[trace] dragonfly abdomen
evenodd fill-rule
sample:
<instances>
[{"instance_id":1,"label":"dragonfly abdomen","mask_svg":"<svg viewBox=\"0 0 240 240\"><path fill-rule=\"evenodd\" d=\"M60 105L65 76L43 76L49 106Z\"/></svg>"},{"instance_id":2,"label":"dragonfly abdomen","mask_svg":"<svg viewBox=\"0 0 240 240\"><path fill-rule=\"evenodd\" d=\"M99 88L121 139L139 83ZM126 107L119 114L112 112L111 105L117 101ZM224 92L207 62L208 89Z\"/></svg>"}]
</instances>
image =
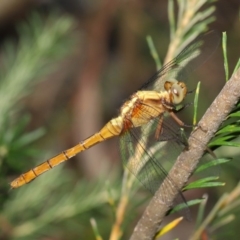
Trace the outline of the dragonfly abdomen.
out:
<instances>
[{"instance_id":1,"label":"dragonfly abdomen","mask_svg":"<svg viewBox=\"0 0 240 240\"><path fill-rule=\"evenodd\" d=\"M97 144L98 143L115 136L120 134L122 128L121 124L121 120L122 119L116 118L108 122L100 131L81 142L75 146L69 149L64 151L56 156L42 163L36 167L23 174L22 174L17 178L11 182L11 188L17 188L32 181L40 175L58 165L63 162L68 160L73 157L77 154Z\"/></svg>"}]
</instances>

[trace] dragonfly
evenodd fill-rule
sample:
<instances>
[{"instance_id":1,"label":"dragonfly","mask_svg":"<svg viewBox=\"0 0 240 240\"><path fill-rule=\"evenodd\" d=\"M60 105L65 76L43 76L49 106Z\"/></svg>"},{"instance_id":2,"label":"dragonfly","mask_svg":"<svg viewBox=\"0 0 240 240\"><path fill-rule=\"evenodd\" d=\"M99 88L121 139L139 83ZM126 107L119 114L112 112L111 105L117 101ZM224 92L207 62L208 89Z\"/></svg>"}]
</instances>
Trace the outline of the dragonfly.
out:
<instances>
[{"instance_id":1,"label":"dragonfly","mask_svg":"<svg viewBox=\"0 0 240 240\"><path fill-rule=\"evenodd\" d=\"M79 153L84 151L97 144L114 137L120 137L120 145L123 163L142 183L145 187L154 192L159 185L167 177L167 170L162 166L161 161L162 157L154 157L154 151L147 150L149 137L158 144L174 141L186 146L180 135L177 131L173 130L169 124L168 120L171 119L179 128L188 126L176 115L178 105L182 104L188 92L187 86L184 81L179 81L177 76L185 76L180 74L189 60L199 55L199 48L203 42L197 41L184 49L172 60L166 64L159 70L137 91L124 103L120 109L118 116L110 120L102 129L91 136L80 142L76 145L51 158L37 166L22 174L10 183L12 189L18 188L32 181L41 175L63 162L67 161ZM159 153L166 157L168 154L163 148ZM140 160L143 155L149 159L147 163ZM169 187L174 187L174 182L170 179Z\"/></svg>"}]
</instances>

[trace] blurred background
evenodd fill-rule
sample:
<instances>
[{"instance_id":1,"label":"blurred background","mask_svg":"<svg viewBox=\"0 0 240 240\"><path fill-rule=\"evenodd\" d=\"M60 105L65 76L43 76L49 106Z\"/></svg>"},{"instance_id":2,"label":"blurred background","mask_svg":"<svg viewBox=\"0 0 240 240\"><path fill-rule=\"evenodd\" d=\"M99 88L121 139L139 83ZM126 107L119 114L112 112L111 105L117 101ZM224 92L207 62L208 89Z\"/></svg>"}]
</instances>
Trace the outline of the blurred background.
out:
<instances>
[{"instance_id":1,"label":"blurred background","mask_svg":"<svg viewBox=\"0 0 240 240\"><path fill-rule=\"evenodd\" d=\"M95 239L89 218L95 218L102 236L107 240L114 220L114 207L120 194L122 174L123 170L116 138L98 145L42 176L35 181L19 189L9 191L9 184L14 178L48 158L74 145L99 130L105 123L118 114L118 110L124 100L141 86L157 69L146 40L147 35L151 36L162 62L167 52L170 36L168 16L168 1L128 1L106 0L90 1L72 0L17 0L0 0L0 7L0 82L0 106L1 124L0 131L1 187L0 239ZM240 43L239 0L220 0L210 4L216 8L213 14L215 20L210 23L209 28L221 32L226 31L228 36L228 47L229 68L231 74L239 57ZM196 78L192 83L193 88L200 79L201 85L199 119L225 84L225 77L221 47L219 46L206 65L196 70ZM232 149L227 151L223 150L225 157L231 157L236 159L221 170L222 181L227 181L227 186L209 193L213 202L225 191L230 191L239 180L239 149ZM133 198L129 208L131 214L127 215L123 226L124 232L123 239L127 239L145 206L138 207L140 201ZM180 225L175 233L166 239L183 236L182 229ZM202 196L206 189L201 192L188 193L190 198ZM191 122L192 116L184 116L185 122ZM193 223L185 223L187 227Z\"/></svg>"}]
</instances>

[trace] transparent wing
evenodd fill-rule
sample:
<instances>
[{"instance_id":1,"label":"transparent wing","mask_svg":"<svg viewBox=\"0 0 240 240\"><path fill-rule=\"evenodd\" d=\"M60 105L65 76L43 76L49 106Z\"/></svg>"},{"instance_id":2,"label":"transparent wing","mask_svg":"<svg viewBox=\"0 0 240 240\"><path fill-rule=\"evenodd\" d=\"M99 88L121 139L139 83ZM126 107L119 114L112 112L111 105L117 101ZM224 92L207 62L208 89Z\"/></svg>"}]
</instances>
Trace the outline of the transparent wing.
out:
<instances>
[{"instance_id":1,"label":"transparent wing","mask_svg":"<svg viewBox=\"0 0 240 240\"><path fill-rule=\"evenodd\" d=\"M182 81L187 82L189 73L196 69L200 65L206 61L216 49L219 43L220 38L216 32L212 31L199 37L190 45L185 48L172 60L166 64L149 79L140 89L143 89L159 91L164 91L164 84L166 80L171 81L171 79L177 79L178 81ZM201 49L201 55L200 52L200 47ZM189 65L186 67L187 63Z\"/></svg>"},{"instance_id":2,"label":"transparent wing","mask_svg":"<svg viewBox=\"0 0 240 240\"><path fill-rule=\"evenodd\" d=\"M142 185L153 193L157 190L164 179L167 179L168 184L166 186L166 194L163 193L165 199L167 202L167 192L172 191L176 185L173 180L169 178L168 173L174 162L176 158L183 148L183 141L181 140L181 136L172 131L170 125L167 129L165 123L163 123L163 129L162 134L157 142L154 136L154 127L158 124L159 118L157 118L144 125L146 131L142 132L141 128L135 128L128 131L121 135L120 140L120 149L122 156L123 164L129 169L131 173L135 175ZM184 198L179 190L179 194L183 202L185 202Z\"/></svg>"}]
</instances>

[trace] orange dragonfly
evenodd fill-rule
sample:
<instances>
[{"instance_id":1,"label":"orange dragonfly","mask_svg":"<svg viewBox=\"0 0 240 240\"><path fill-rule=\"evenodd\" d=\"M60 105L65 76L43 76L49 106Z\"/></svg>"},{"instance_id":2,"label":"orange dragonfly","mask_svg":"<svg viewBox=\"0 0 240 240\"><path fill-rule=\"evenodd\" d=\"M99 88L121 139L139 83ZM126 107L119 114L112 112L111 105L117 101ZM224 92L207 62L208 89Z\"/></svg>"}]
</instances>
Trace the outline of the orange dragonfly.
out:
<instances>
[{"instance_id":1,"label":"orange dragonfly","mask_svg":"<svg viewBox=\"0 0 240 240\"><path fill-rule=\"evenodd\" d=\"M77 154L101 142L113 137L120 136L120 143L123 163L150 191L154 192L163 180L167 176L167 172L160 162L162 158L157 159L151 151L147 150L149 141L147 139L157 140L157 144L170 141L179 142L185 146L185 143L178 133L167 123L171 119L178 125L178 128L186 126L176 115L176 107L182 103L188 92L186 83L176 80L180 71L182 72L184 66L189 59L198 55L197 51L202 44L198 41L186 48L171 61L165 65L146 83L125 102L120 109L119 115L111 120L98 132L80 142L75 146L60 153L28 171L22 174L17 178L11 182L11 188L18 188L30 182L45 172L53 168L59 164L68 160ZM144 154L149 158L149 162L139 160ZM174 183L170 181L169 186L174 188ZM168 153L162 155L166 159ZM167 113L168 121L165 121Z\"/></svg>"}]
</instances>

